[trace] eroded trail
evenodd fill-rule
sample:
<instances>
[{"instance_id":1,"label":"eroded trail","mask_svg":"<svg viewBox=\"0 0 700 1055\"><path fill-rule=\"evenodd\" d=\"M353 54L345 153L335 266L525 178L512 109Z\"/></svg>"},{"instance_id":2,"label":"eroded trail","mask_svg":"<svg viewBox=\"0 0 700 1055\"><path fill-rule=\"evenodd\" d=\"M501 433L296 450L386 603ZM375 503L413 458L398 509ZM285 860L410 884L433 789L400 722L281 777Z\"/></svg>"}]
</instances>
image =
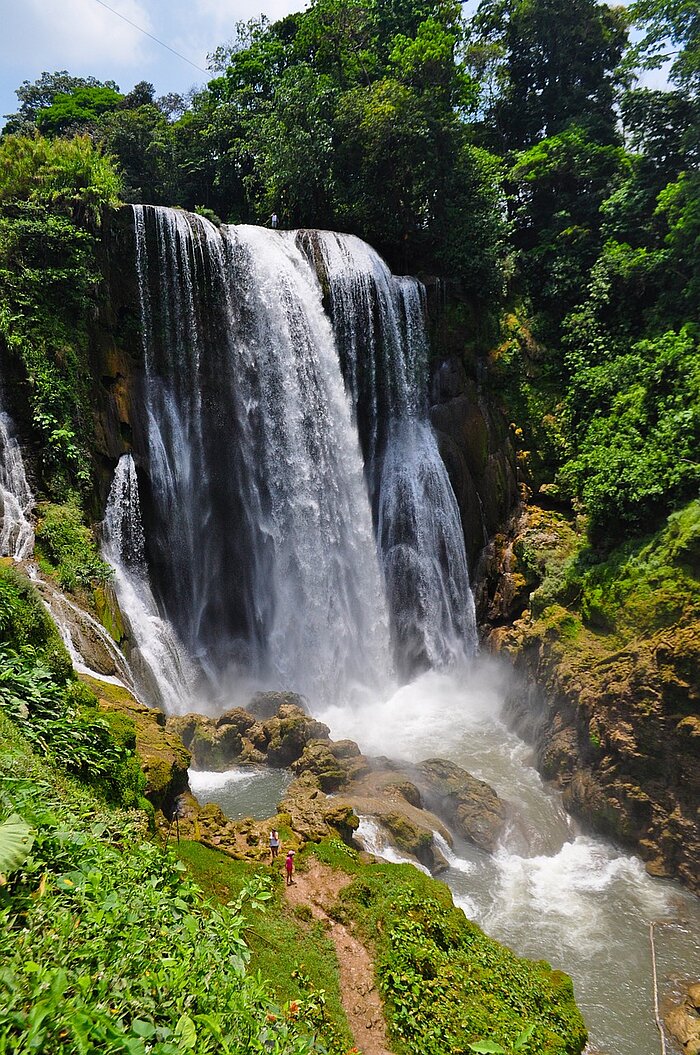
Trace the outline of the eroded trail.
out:
<instances>
[{"instance_id":1,"label":"eroded trail","mask_svg":"<svg viewBox=\"0 0 700 1055\"><path fill-rule=\"evenodd\" d=\"M329 934L335 946L339 965L342 1003L356 1044L363 1055L392 1055L388 1043L381 999L375 983L372 961L366 949L345 926L331 918L329 912L341 889L350 882L350 878L325 866L320 862L312 860L307 871L296 873L294 885L285 887L286 895L292 905L307 905L315 918L327 924Z\"/></svg>"}]
</instances>

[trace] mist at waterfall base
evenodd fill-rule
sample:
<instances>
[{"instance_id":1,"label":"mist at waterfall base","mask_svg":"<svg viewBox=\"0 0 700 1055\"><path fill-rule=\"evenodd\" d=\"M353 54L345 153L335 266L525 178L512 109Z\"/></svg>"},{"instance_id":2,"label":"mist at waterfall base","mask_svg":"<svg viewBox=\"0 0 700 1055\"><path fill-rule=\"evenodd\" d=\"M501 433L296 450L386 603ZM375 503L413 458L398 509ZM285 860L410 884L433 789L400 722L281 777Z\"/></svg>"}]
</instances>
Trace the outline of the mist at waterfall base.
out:
<instances>
[{"instance_id":1,"label":"mist at waterfall base","mask_svg":"<svg viewBox=\"0 0 700 1055\"><path fill-rule=\"evenodd\" d=\"M105 555L113 565L119 604L130 627L137 677L170 711L218 711L246 702L257 688L304 692L335 738L352 737L366 753L417 760L433 756L448 757L493 786L513 806L506 836L492 857L460 842L449 852L447 880L467 914L520 953L547 960L570 972L595 1045L611 1055L637 1055L655 1048L647 926L650 919L687 919L691 924L663 927L659 941L663 984L696 961L700 916L694 901L673 885L650 880L639 862L601 840L580 834L532 767L529 747L508 728L502 712L507 674L496 664L474 657L476 630L459 514L427 415L423 387L427 356L421 287L412 279L395 279L372 250L354 238L325 232L281 233L246 227L217 229L199 217L154 207L134 207L136 258L145 369L144 421L134 434L134 451L118 464L105 517ZM364 822L364 835L382 844L381 832Z\"/></svg>"}]
</instances>

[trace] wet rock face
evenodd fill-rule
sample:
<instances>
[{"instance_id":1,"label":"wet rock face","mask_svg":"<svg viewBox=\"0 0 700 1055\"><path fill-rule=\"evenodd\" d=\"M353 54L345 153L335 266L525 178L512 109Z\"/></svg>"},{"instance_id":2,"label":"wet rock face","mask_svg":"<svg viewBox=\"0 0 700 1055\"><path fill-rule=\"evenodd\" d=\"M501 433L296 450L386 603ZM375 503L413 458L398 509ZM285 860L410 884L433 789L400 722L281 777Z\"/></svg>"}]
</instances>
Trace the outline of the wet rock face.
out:
<instances>
[{"instance_id":1,"label":"wet rock face","mask_svg":"<svg viewBox=\"0 0 700 1055\"><path fill-rule=\"evenodd\" d=\"M431 383L431 422L437 435L440 452L449 474L461 514L470 566L474 565L481 550L488 540L508 519L518 497L516 457L508 423L499 409L485 400L474 381L468 377L460 359L454 355L444 358L434 365Z\"/></svg>"},{"instance_id":2,"label":"wet rock face","mask_svg":"<svg viewBox=\"0 0 700 1055\"><path fill-rule=\"evenodd\" d=\"M507 809L494 790L486 783L477 779L454 763L443 759L432 759L420 763L416 769L425 804L435 812L454 832L487 852L493 852L504 827Z\"/></svg>"},{"instance_id":3,"label":"wet rock face","mask_svg":"<svg viewBox=\"0 0 700 1055\"><path fill-rule=\"evenodd\" d=\"M308 715L309 711L305 697L293 692L258 692L250 701L245 709L257 719L262 721L277 716L281 707L287 705L293 706Z\"/></svg>"}]
</instances>

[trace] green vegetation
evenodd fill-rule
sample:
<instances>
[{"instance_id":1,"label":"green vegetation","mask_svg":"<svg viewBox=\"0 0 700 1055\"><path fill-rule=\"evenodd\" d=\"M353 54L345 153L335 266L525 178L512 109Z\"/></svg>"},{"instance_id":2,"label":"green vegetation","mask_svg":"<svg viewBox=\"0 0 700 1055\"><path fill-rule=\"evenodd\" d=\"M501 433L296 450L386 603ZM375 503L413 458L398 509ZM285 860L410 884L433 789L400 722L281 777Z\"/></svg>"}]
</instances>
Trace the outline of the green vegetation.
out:
<instances>
[{"instance_id":1,"label":"green vegetation","mask_svg":"<svg viewBox=\"0 0 700 1055\"><path fill-rule=\"evenodd\" d=\"M94 146L87 135L68 140L7 136L0 144L0 342L15 370L24 376L33 426L42 447L39 468L45 488L56 498L64 498L71 486L86 492L91 486L93 428L90 398L91 382L88 358L88 319L95 309L100 278L95 233L104 210L118 201L119 181L111 164Z\"/></svg>"},{"instance_id":2,"label":"green vegetation","mask_svg":"<svg viewBox=\"0 0 700 1055\"><path fill-rule=\"evenodd\" d=\"M54 575L63 589L69 591L81 590L88 591L106 583L112 574L110 567L99 557L92 532L84 523L82 514L75 496L71 496L67 502L61 505L47 503L40 506L36 530L36 550L41 569L47 574Z\"/></svg>"},{"instance_id":3,"label":"green vegetation","mask_svg":"<svg viewBox=\"0 0 700 1055\"><path fill-rule=\"evenodd\" d=\"M642 539L631 539L611 551L604 560L573 529L566 517L555 513L533 511L530 527L519 541L516 551L518 565L529 584L537 587L531 595L531 608L536 624L548 624L561 637L568 628L584 628L606 637L605 648L611 653L638 638L678 626L691 627L700 621L700 501L696 500L670 516L662 529ZM687 665L694 662L688 639Z\"/></svg>"},{"instance_id":4,"label":"green vegetation","mask_svg":"<svg viewBox=\"0 0 700 1055\"><path fill-rule=\"evenodd\" d=\"M339 919L354 921L368 945L374 948L377 977L385 1004L390 1033L397 1051L442 1055L466 1049L470 1043L490 1042L514 1046L524 1031L529 1035L528 1053L580 1053L586 1041L586 1029L574 1002L571 980L545 963L523 960L485 935L454 906L448 888L407 865L361 865L354 853L333 840L307 850L332 867L344 870L355 878L340 894Z\"/></svg>"},{"instance_id":5,"label":"green vegetation","mask_svg":"<svg viewBox=\"0 0 700 1055\"><path fill-rule=\"evenodd\" d=\"M5 718L0 714L0 822L18 814L31 828L32 845L20 866L8 869L0 894L0 1053L18 1055L39 1051L74 1053L98 1050L127 1055L174 1055L183 1051L228 1053L249 1052L301 1055L314 1050L315 1023L306 1020L300 1007L279 1008L272 1003L266 984L247 969L250 954L246 941L247 920L242 908L257 914L270 897L266 884L251 881L229 905L210 905L179 863L144 839L140 815L106 809L92 794L51 767L38 761Z\"/></svg>"},{"instance_id":6,"label":"green vegetation","mask_svg":"<svg viewBox=\"0 0 700 1055\"><path fill-rule=\"evenodd\" d=\"M249 928L246 936L251 955L250 968L269 981L270 989L278 1005L296 1005L302 1018L315 1025L329 1052L340 1055L353 1045L340 996L337 960L334 947L320 923L313 920L310 910L306 913L293 910L283 896L282 871L275 874L265 914L254 916L247 914ZM238 897L253 876L270 878L269 868L255 867L193 842L182 841L177 848L178 856L186 865L192 877L209 896L225 903Z\"/></svg>"},{"instance_id":7,"label":"green vegetation","mask_svg":"<svg viewBox=\"0 0 700 1055\"><path fill-rule=\"evenodd\" d=\"M69 658L52 623L33 587L13 568L1 565L0 574L0 711L14 721L38 753L47 755L53 762L91 784L110 800L130 806L143 803L144 778L134 753L135 731L133 724L116 715L98 715L96 697L75 675Z\"/></svg>"}]
</instances>

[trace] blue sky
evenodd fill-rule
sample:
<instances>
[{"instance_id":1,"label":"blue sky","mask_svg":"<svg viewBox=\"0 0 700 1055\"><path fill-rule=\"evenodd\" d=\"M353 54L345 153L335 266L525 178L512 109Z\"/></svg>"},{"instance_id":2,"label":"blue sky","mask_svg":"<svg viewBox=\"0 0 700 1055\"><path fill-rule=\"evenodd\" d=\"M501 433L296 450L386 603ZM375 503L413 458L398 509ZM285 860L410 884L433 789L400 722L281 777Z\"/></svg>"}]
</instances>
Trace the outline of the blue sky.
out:
<instances>
[{"instance_id":1,"label":"blue sky","mask_svg":"<svg viewBox=\"0 0 700 1055\"><path fill-rule=\"evenodd\" d=\"M17 100L13 90L25 80L35 81L43 71L66 69L74 75L93 75L102 80L115 80L125 92L140 80L152 81L158 95L171 91L186 92L191 86L206 83L206 75L166 50L93 0L0 0L0 116L17 110ZM206 69L206 55L233 36L235 22L265 13L272 21L306 6L305 0L106 0L109 5L189 59L196 65ZM665 84L664 74L655 73L646 81L654 86ZM465 7L476 6L474 0Z\"/></svg>"},{"instance_id":2,"label":"blue sky","mask_svg":"<svg viewBox=\"0 0 700 1055\"><path fill-rule=\"evenodd\" d=\"M0 116L17 110L15 90L25 79L33 81L44 71L66 70L75 75L93 75L102 80L115 80L125 92L140 80L152 81L159 95L171 91L185 92L193 85L205 83L208 77L136 30L93 0L0 0ZM265 13L273 20L306 6L304 0L107 0L110 6L184 55L198 66L206 68L206 54L232 37L235 22Z\"/></svg>"}]
</instances>

